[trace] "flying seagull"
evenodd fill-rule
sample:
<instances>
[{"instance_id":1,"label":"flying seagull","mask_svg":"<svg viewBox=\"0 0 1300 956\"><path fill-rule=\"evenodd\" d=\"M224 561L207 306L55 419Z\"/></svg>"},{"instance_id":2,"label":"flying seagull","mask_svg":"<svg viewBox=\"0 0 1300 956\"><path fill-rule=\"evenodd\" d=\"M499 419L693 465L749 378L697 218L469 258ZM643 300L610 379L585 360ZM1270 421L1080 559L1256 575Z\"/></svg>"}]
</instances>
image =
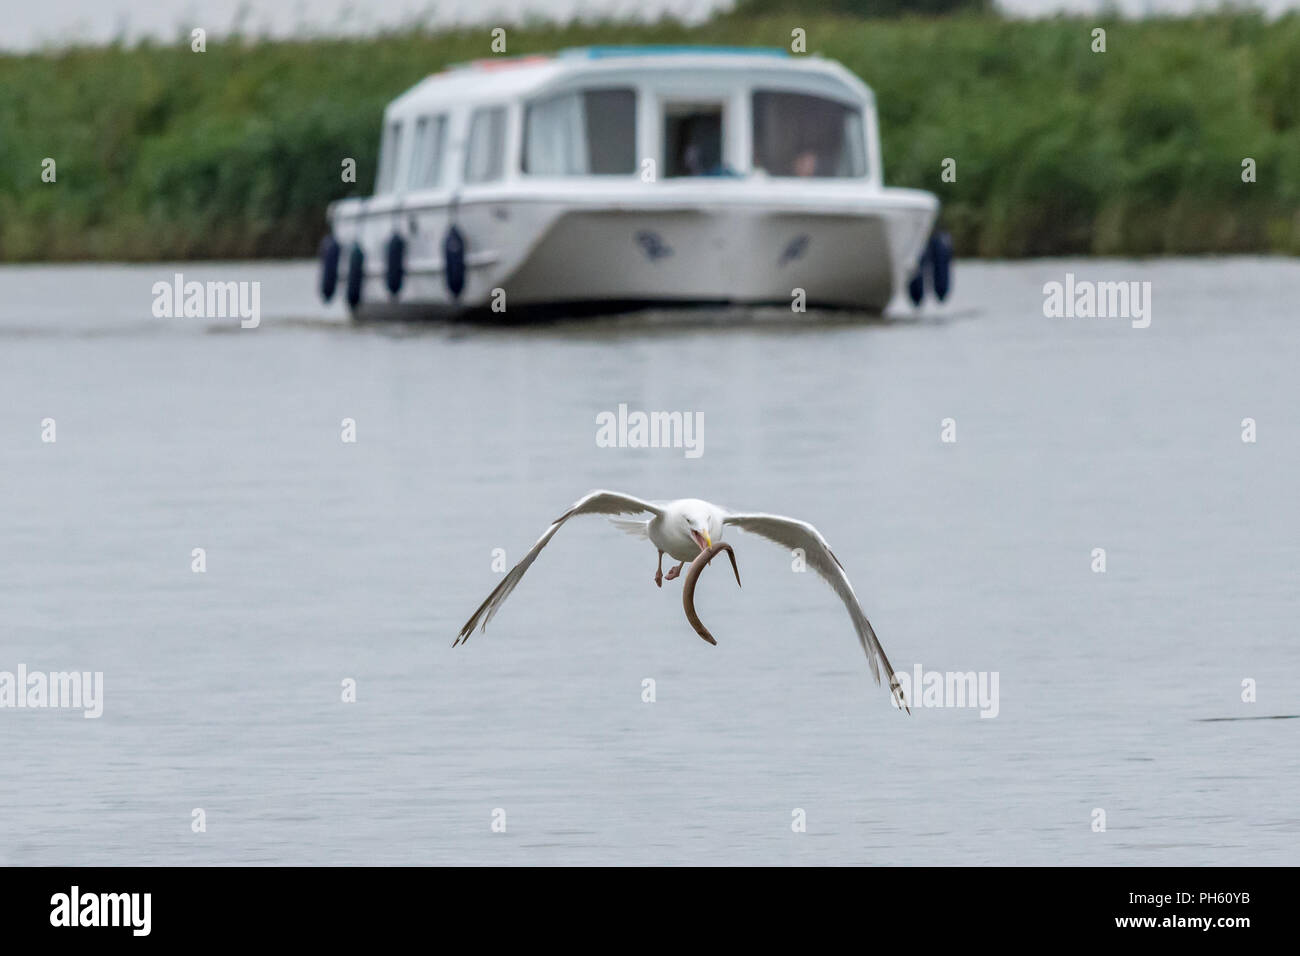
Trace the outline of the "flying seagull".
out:
<instances>
[{"instance_id":1,"label":"flying seagull","mask_svg":"<svg viewBox=\"0 0 1300 956\"><path fill-rule=\"evenodd\" d=\"M681 499L669 502L653 502L609 490L590 491L550 525L528 553L514 566L463 626L453 646L465 642L477 626L483 630L544 548L570 518L581 515L604 515L625 532L648 539L657 548L659 561L654 580L657 586L680 575L683 565L714 546L729 526L763 537L791 550L801 549L809 566L831 585L847 609L878 685L882 666L896 701L906 708L900 683L857 599L848 576L819 531L809 523L788 517L761 513L735 513L699 499ZM665 554L679 563L664 575L661 563ZM629 520L628 515L646 516Z\"/></svg>"}]
</instances>

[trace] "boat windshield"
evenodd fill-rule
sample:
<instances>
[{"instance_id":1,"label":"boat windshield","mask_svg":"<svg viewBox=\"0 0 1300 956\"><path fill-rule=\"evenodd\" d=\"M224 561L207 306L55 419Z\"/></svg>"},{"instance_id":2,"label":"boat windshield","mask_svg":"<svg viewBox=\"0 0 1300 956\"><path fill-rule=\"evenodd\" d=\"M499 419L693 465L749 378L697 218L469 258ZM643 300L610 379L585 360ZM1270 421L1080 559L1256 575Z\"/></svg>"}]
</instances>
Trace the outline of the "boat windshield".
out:
<instances>
[{"instance_id":1,"label":"boat windshield","mask_svg":"<svg viewBox=\"0 0 1300 956\"><path fill-rule=\"evenodd\" d=\"M530 102L527 107L524 132L523 172L530 175L553 176L632 174L636 169L636 97L633 89L591 89L566 93Z\"/></svg>"},{"instance_id":2,"label":"boat windshield","mask_svg":"<svg viewBox=\"0 0 1300 956\"><path fill-rule=\"evenodd\" d=\"M861 110L834 101L808 94L771 91L755 91L753 95L753 168L773 176L831 178L860 178L866 175L865 137Z\"/></svg>"}]
</instances>

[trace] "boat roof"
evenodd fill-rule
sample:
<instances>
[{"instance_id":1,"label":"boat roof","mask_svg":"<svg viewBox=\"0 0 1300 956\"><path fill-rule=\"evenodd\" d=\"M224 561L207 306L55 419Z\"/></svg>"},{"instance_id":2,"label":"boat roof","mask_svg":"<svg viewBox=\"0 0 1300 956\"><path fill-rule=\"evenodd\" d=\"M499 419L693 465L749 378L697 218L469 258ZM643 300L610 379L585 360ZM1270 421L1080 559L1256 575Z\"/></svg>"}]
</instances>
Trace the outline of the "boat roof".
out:
<instances>
[{"instance_id":1,"label":"boat roof","mask_svg":"<svg viewBox=\"0 0 1300 956\"><path fill-rule=\"evenodd\" d=\"M537 91L554 81L574 75L661 69L668 65L674 70L779 70L797 74L817 73L838 79L854 93L868 98L871 94L858 78L838 63L815 55L793 56L782 48L678 45L643 45L635 46L594 46L566 49L557 53L490 57L452 66L421 81L389 103L389 111L405 111L405 107L421 107L430 103L467 102L516 98Z\"/></svg>"}]
</instances>

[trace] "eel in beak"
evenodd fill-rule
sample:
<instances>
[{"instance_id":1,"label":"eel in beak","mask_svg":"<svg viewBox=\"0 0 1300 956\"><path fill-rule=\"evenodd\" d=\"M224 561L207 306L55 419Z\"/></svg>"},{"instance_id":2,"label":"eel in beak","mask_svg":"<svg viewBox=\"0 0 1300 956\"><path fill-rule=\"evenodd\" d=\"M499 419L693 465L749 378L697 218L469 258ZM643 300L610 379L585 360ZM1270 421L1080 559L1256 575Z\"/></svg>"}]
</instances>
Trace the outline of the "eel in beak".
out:
<instances>
[{"instance_id":1,"label":"eel in beak","mask_svg":"<svg viewBox=\"0 0 1300 956\"><path fill-rule=\"evenodd\" d=\"M683 579L683 606L688 621L704 641L716 646L716 641L701 621L694 608L694 592L698 578L702 571L719 552L726 551L731 562L738 586L740 586L739 574L733 549L727 542L719 541L700 553L692 562Z\"/></svg>"}]
</instances>

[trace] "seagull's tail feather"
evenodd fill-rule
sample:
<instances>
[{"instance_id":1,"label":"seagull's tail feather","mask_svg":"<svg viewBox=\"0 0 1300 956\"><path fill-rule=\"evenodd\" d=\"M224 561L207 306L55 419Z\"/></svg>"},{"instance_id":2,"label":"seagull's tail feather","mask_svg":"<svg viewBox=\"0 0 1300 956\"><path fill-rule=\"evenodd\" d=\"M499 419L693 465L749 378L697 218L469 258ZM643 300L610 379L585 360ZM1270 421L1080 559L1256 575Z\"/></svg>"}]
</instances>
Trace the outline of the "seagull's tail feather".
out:
<instances>
[{"instance_id":1,"label":"seagull's tail feather","mask_svg":"<svg viewBox=\"0 0 1300 956\"><path fill-rule=\"evenodd\" d=\"M642 520L622 518L609 518L611 524L620 530L635 537L648 538L648 530L649 520Z\"/></svg>"}]
</instances>

